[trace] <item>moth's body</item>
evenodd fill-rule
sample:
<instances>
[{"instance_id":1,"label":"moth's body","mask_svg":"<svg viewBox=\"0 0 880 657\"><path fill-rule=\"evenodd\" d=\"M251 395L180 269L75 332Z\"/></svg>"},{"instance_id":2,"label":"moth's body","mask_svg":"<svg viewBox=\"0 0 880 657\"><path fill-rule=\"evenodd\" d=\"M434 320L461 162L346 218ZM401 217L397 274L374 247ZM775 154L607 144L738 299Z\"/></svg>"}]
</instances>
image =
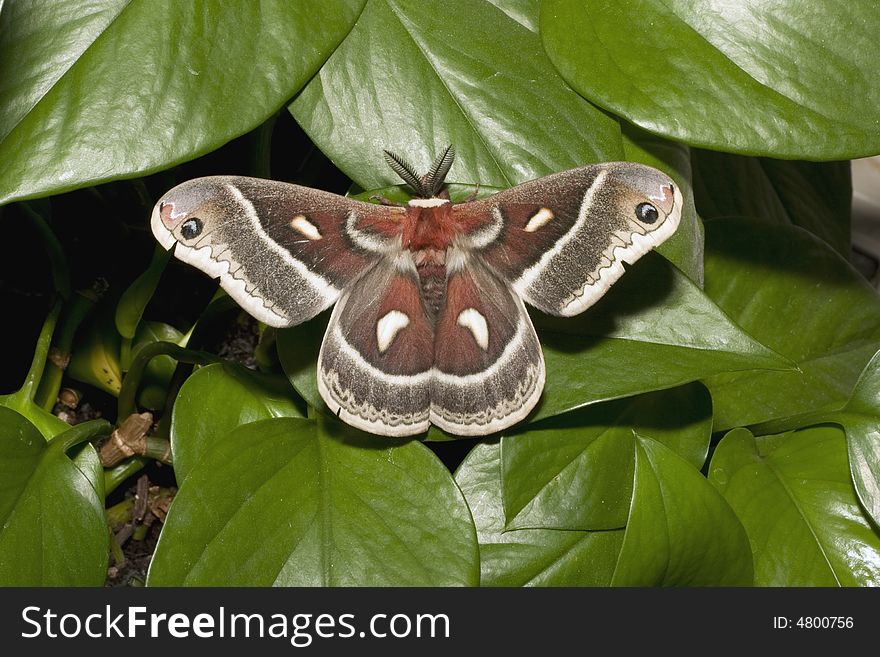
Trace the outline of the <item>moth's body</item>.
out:
<instances>
[{"instance_id":1,"label":"moth's body","mask_svg":"<svg viewBox=\"0 0 880 657\"><path fill-rule=\"evenodd\" d=\"M555 315L573 315L592 305L623 272L622 262L632 262L674 232L681 213L681 195L664 174L640 165L616 163L575 169L527 183L482 200L457 204L438 196L414 199L405 206L373 205L286 183L234 177L200 178L173 189L155 208L152 222L155 235L168 248L177 243L177 256L213 275L255 317L277 327L300 323L335 303L319 357L318 389L332 411L356 427L384 435L405 436L423 432L432 423L456 435L480 435L502 430L524 418L537 403L544 385L544 357L522 300Z\"/></svg>"},{"instance_id":2,"label":"moth's body","mask_svg":"<svg viewBox=\"0 0 880 657\"><path fill-rule=\"evenodd\" d=\"M432 318L436 317L443 303L446 294L447 264L450 249L452 249L457 229L454 223L451 203L446 199L427 199L438 203L426 204L423 199L415 199L407 204L401 222L401 246L410 253L420 279L423 300L426 309Z\"/></svg>"}]
</instances>

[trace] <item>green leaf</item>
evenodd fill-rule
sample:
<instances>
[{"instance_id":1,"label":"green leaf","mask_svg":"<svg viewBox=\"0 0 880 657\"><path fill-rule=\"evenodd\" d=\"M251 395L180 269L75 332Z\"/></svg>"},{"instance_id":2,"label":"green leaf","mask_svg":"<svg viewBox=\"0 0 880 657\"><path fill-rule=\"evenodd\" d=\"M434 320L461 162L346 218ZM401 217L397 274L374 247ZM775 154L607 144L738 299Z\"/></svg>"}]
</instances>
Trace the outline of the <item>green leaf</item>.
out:
<instances>
[{"instance_id":1,"label":"green leaf","mask_svg":"<svg viewBox=\"0 0 880 657\"><path fill-rule=\"evenodd\" d=\"M106 576L108 543L103 501L103 471L94 448L86 446L74 463L65 452L75 441L69 436L105 427L106 423L79 426L47 443L36 428L15 411L0 407L0 581L5 586L101 586Z\"/></svg>"},{"instance_id":2,"label":"green leaf","mask_svg":"<svg viewBox=\"0 0 880 657\"><path fill-rule=\"evenodd\" d=\"M152 298L170 256L171 252L166 250L160 245L156 245L153 257L148 267L123 293L116 307L115 324L118 331L123 338L133 339L145 308Z\"/></svg>"},{"instance_id":3,"label":"green leaf","mask_svg":"<svg viewBox=\"0 0 880 657\"><path fill-rule=\"evenodd\" d=\"M828 420L840 423L846 433L850 472L858 496L867 513L871 516L876 526L880 528L880 428L880 357L879 351L867 365L855 386L850 399L840 412L829 414Z\"/></svg>"},{"instance_id":4,"label":"green leaf","mask_svg":"<svg viewBox=\"0 0 880 657\"><path fill-rule=\"evenodd\" d=\"M255 421L277 417L302 417L287 381L279 376L259 374L234 363L216 363L199 369L189 377L180 389L172 412L171 437L175 474L181 483L213 447L214 443L239 426Z\"/></svg>"},{"instance_id":5,"label":"green leaf","mask_svg":"<svg viewBox=\"0 0 880 657\"><path fill-rule=\"evenodd\" d=\"M402 444L347 430L338 422L281 418L246 424L216 442L187 476L170 511L150 568L148 583L154 586L201 585L422 585L473 585L479 582L478 550L473 524L464 499L448 471L430 451L417 441Z\"/></svg>"},{"instance_id":6,"label":"green leaf","mask_svg":"<svg viewBox=\"0 0 880 657\"><path fill-rule=\"evenodd\" d=\"M746 372L717 375L705 380L715 403L715 431L823 409L841 408L865 365L880 346L880 299L862 277L824 242L800 229L739 220L707 222L706 293L755 339L796 362L799 370Z\"/></svg>"},{"instance_id":7,"label":"green leaf","mask_svg":"<svg viewBox=\"0 0 880 657\"><path fill-rule=\"evenodd\" d=\"M451 142L459 153L448 180L502 187L592 162L623 159L620 129L615 121L578 96L561 80L543 51L539 36L523 24L536 14L535 7L522 3L509 15L487 1L453 0L442 4L442 19L438 19L438 5L414 0L370 0L348 37L290 106L290 111L321 151L365 190L398 183L382 157L382 148L394 151L418 167L426 169L437 153Z\"/></svg>"},{"instance_id":8,"label":"green leaf","mask_svg":"<svg viewBox=\"0 0 880 657\"><path fill-rule=\"evenodd\" d=\"M606 586L610 583L623 539L624 530L594 531L574 531L539 529L504 531L505 522L502 498L500 447L498 443L479 443L468 455L456 472L455 477L469 505L477 530L480 554L481 584L487 586Z\"/></svg>"},{"instance_id":9,"label":"green leaf","mask_svg":"<svg viewBox=\"0 0 880 657\"><path fill-rule=\"evenodd\" d=\"M113 317L105 311L90 317L77 332L66 373L70 378L93 386L114 396L118 396L122 387L122 369L120 357L121 339L116 329Z\"/></svg>"},{"instance_id":10,"label":"green leaf","mask_svg":"<svg viewBox=\"0 0 880 657\"><path fill-rule=\"evenodd\" d=\"M634 492L624 540L612 581L616 586L744 586L753 583L753 567L748 536L731 508L705 478L692 466L659 442L639 436L636 443Z\"/></svg>"},{"instance_id":11,"label":"green leaf","mask_svg":"<svg viewBox=\"0 0 880 657\"><path fill-rule=\"evenodd\" d=\"M556 415L588 404L676 386L722 372L760 369L783 370L791 368L792 364L744 332L690 280L657 255L649 253L633 266L596 305L574 318L536 317L547 369L545 391L533 420Z\"/></svg>"},{"instance_id":12,"label":"green leaf","mask_svg":"<svg viewBox=\"0 0 880 657\"><path fill-rule=\"evenodd\" d=\"M60 4L23 2L6 7L0 19L0 51L15 54L0 63L0 203L65 191L95 183L149 173L204 154L259 125L275 112L309 80L349 30L364 4L358 0L267 1L259 3L221 4L205 1L179 3L172 0L93 2L82 0Z\"/></svg>"},{"instance_id":13,"label":"green leaf","mask_svg":"<svg viewBox=\"0 0 880 657\"><path fill-rule=\"evenodd\" d=\"M330 314L326 312L313 319L297 326L277 331L277 351L284 371L294 388L312 408L324 409L325 405L317 389L317 359Z\"/></svg>"},{"instance_id":14,"label":"green leaf","mask_svg":"<svg viewBox=\"0 0 880 657\"><path fill-rule=\"evenodd\" d=\"M761 586L833 586L880 585L880 537L871 526L858 504L850 479L845 440L840 429L828 425L756 438L746 429L736 429L728 433L718 445L710 464L709 478L731 505L745 527L752 546L755 569L755 584Z\"/></svg>"},{"instance_id":15,"label":"green leaf","mask_svg":"<svg viewBox=\"0 0 880 657\"><path fill-rule=\"evenodd\" d=\"M528 528L569 529L610 529L623 527L629 514L633 488L634 456L634 434L649 435L674 450L698 470L705 460L712 428L711 399L702 384L694 383L680 388L652 393L598 405L540 424L530 431L517 435L504 436L501 441L503 494L507 530Z\"/></svg>"},{"instance_id":16,"label":"green leaf","mask_svg":"<svg viewBox=\"0 0 880 657\"><path fill-rule=\"evenodd\" d=\"M880 71L876 64L880 57L876 35L880 29L880 16L872 2L841 3L834 0L779 0L774 3L712 3L711 8L686 0L626 0L610 3L599 0L548 0L541 3L540 30L547 53L566 81L587 99L645 129L676 141L723 151L797 159L849 159L880 152Z\"/></svg>"},{"instance_id":17,"label":"green leaf","mask_svg":"<svg viewBox=\"0 0 880 657\"><path fill-rule=\"evenodd\" d=\"M748 541L740 524L730 508L698 471L660 443L640 437L637 441L636 487L627 530L585 531L537 529L505 530L501 485L501 446L485 442L474 448L456 472L456 479L469 504L477 529L480 551L482 584L489 586L533 585L542 586L607 586L613 582L620 585L740 585L751 583L752 573ZM572 495L569 505L580 503L578 495Z\"/></svg>"},{"instance_id":18,"label":"green leaf","mask_svg":"<svg viewBox=\"0 0 880 657\"><path fill-rule=\"evenodd\" d=\"M820 237L845 258L850 255L850 213L852 200L851 167L850 162L833 162L823 163L788 161L742 156L692 149L694 190L698 211L704 219L751 218L784 225L797 225Z\"/></svg>"},{"instance_id":19,"label":"green leaf","mask_svg":"<svg viewBox=\"0 0 880 657\"><path fill-rule=\"evenodd\" d=\"M171 356L163 355L151 359L145 368L140 385L140 392L137 400L141 406L151 410L155 410L163 408L166 401L168 387L173 376L177 363ZM133 346L131 351L132 362L146 345L162 341L180 345L184 340L184 335L175 328L167 324L160 322L145 321L140 323L133 341Z\"/></svg>"}]
</instances>

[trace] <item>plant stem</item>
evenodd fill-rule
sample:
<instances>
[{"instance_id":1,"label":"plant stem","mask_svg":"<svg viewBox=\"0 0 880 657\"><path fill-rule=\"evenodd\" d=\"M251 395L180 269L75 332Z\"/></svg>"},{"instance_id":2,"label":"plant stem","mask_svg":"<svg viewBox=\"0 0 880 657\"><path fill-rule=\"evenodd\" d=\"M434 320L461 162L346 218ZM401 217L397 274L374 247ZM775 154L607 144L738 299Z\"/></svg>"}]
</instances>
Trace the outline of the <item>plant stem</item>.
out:
<instances>
[{"instance_id":1,"label":"plant stem","mask_svg":"<svg viewBox=\"0 0 880 657\"><path fill-rule=\"evenodd\" d=\"M146 457L136 456L128 459L109 469L105 469L104 474L104 480L105 498L111 494L116 488L130 477L144 468L149 461Z\"/></svg>"},{"instance_id":2,"label":"plant stem","mask_svg":"<svg viewBox=\"0 0 880 657\"><path fill-rule=\"evenodd\" d=\"M89 290L74 293L64 312L54 341L52 345L52 356L46 363L46 368L34 396L34 402L46 410L51 411L55 403L61 384L66 364L69 360L73 341L77 331L82 322L93 310L102 293L97 287Z\"/></svg>"},{"instance_id":3,"label":"plant stem","mask_svg":"<svg viewBox=\"0 0 880 657\"><path fill-rule=\"evenodd\" d=\"M81 443L86 442L102 435L109 435L112 430L111 424L107 421L102 419L98 419L85 422L74 426L60 434L49 442L49 449L55 449L66 452L73 447Z\"/></svg>"},{"instance_id":4,"label":"plant stem","mask_svg":"<svg viewBox=\"0 0 880 657\"><path fill-rule=\"evenodd\" d=\"M54 233L43 216L33 208L31 203L22 203L23 212L33 221L42 238L51 264L54 287L63 299L69 299L71 292L71 287L69 266L62 247Z\"/></svg>"},{"instance_id":5,"label":"plant stem","mask_svg":"<svg viewBox=\"0 0 880 657\"><path fill-rule=\"evenodd\" d=\"M147 345L138 351L137 355L133 360L127 375L125 376L118 399L118 418L125 418L136 412L135 398L145 369L151 359L160 355L168 355L180 362L195 364L206 364L214 362L221 362L219 358L206 352L199 352L183 348L171 342L161 341Z\"/></svg>"},{"instance_id":6,"label":"plant stem","mask_svg":"<svg viewBox=\"0 0 880 657\"><path fill-rule=\"evenodd\" d=\"M61 300L57 299L44 323L37 341L31 365L22 387L15 395L24 401L33 401L46 364L53 335L62 304Z\"/></svg>"}]
</instances>

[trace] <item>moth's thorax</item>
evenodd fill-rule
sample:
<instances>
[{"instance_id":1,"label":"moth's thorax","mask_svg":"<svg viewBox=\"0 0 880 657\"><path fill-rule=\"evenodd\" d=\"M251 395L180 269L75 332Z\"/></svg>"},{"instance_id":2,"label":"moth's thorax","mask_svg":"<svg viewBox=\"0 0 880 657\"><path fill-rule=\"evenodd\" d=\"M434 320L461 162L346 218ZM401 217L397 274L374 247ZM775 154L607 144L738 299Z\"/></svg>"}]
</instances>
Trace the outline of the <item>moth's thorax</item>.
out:
<instances>
[{"instance_id":1,"label":"moth's thorax","mask_svg":"<svg viewBox=\"0 0 880 657\"><path fill-rule=\"evenodd\" d=\"M429 312L434 316L438 311L446 294L446 261L448 249L452 246L456 233L450 202L446 199L438 198L414 199L407 206L402 231L402 246L410 252L420 278L422 297Z\"/></svg>"},{"instance_id":2,"label":"moth's thorax","mask_svg":"<svg viewBox=\"0 0 880 657\"><path fill-rule=\"evenodd\" d=\"M414 252L429 248L444 250L451 245L455 234L455 229L450 202L446 199L414 199L407 204L402 233L402 243L404 248Z\"/></svg>"}]
</instances>

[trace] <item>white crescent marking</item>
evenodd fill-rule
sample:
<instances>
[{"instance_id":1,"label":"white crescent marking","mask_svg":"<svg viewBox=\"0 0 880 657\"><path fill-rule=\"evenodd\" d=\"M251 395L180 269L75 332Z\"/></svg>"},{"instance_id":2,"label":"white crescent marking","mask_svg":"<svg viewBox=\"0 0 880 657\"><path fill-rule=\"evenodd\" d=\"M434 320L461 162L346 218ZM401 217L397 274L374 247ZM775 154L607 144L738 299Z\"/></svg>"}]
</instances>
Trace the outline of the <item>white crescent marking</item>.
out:
<instances>
[{"instance_id":1,"label":"white crescent marking","mask_svg":"<svg viewBox=\"0 0 880 657\"><path fill-rule=\"evenodd\" d=\"M316 241L322 239L320 232L316 226L312 223L302 214L298 214L290 221L290 226L295 230L311 241Z\"/></svg>"},{"instance_id":2,"label":"white crescent marking","mask_svg":"<svg viewBox=\"0 0 880 657\"><path fill-rule=\"evenodd\" d=\"M384 353L389 347L398 333L410 324L410 318L404 313L398 310L392 310L378 320L376 328L378 348L380 353Z\"/></svg>"},{"instance_id":3,"label":"white crescent marking","mask_svg":"<svg viewBox=\"0 0 880 657\"><path fill-rule=\"evenodd\" d=\"M252 203L233 184L226 184L227 188L243 208L255 233L267 247L281 257L283 261L303 279L312 286L319 295L328 303L338 298L340 291L325 278L313 272L302 262L291 255L289 251L273 240L265 231L259 221L257 213Z\"/></svg>"},{"instance_id":4,"label":"white crescent marking","mask_svg":"<svg viewBox=\"0 0 880 657\"><path fill-rule=\"evenodd\" d=\"M538 262L525 270L513 284L514 288L526 297L528 289L537 279L541 272L556 255L562 251L577 234L584 223L590 210L596 190L602 186L608 174L607 170L601 170L584 195L577 219L572 227L551 248L544 252Z\"/></svg>"},{"instance_id":5,"label":"white crescent marking","mask_svg":"<svg viewBox=\"0 0 880 657\"><path fill-rule=\"evenodd\" d=\"M485 351L488 349L489 341L489 332L487 322L484 316L474 308L467 308L460 313L456 321L458 325L469 329L478 345Z\"/></svg>"},{"instance_id":6,"label":"white crescent marking","mask_svg":"<svg viewBox=\"0 0 880 657\"><path fill-rule=\"evenodd\" d=\"M530 218L523 230L526 232L535 232L546 224L555 217L554 213L548 208L542 207Z\"/></svg>"}]
</instances>

